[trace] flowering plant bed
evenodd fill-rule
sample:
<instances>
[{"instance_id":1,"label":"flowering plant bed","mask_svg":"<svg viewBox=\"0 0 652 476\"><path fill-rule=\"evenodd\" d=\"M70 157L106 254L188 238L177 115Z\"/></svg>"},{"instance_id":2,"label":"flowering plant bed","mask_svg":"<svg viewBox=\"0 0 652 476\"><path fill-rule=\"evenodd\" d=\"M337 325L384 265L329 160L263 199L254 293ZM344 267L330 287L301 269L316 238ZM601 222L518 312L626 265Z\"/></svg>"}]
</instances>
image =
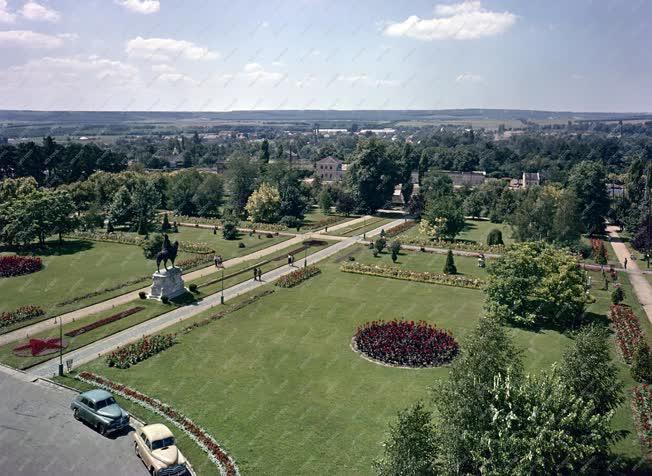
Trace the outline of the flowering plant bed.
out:
<instances>
[{"instance_id":1,"label":"flowering plant bed","mask_svg":"<svg viewBox=\"0 0 652 476\"><path fill-rule=\"evenodd\" d=\"M629 306L619 304L611 306L609 316L613 324L616 331L616 342L622 356L626 363L630 364L635 349L642 338L642 332L638 319L634 314Z\"/></svg>"},{"instance_id":2,"label":"flowering plant bed","mask_svg":"<svg viewBox=\"0 0 652 476\"><path fill-rule=\"evenodd\" d=\"M51 354L57 352L61 349L65 349L68 345L67 342L57 338L48 338L46 339L31 339L25 344L19 345L12 350L15 355L23 357L36 357Z\"/></svg>"},{"instance_id":3,"label":"flowering plant bed","mask_svg":"<svg viewBox=\"0 0 652 476\"><path fill-rule=\"evenodd\" d=\"M288 229L285 225L265 223L253 222L245 221L247 222L243 222L244 227L258 231L285 231Z\"/></svg>"},{"instance_id":4,"label":"flowering plant bed","mask_svg":"<svg viewBox=\"0 0 652 476\"><path fill-rule=\"evenodd\" d=\"M41 257L11 255L4 256L0 256L0 277L13 277L33 273L39 271L42 267L42 262Z\"/></svg>"},{"instance_id":5,"label":"flowering plant bed","mask_svg":"<svg viewBox=\"0 0 652 476\"><path fill-rule=\"evenodd\" d=\"M174 266L182 267L187 269L196 267L204 264L213 262L213 257L208 255L202 254L178 261Z\"/></svg>"},{"instance_id":6,"label":"flowering plant bed","mask_svg":"<svg viewBox=\"0 0 652 476\"><path fill-rule=\"evenodd\" d=\"M308 229L312 230L324 228L331 225L341 222L344 218L340 216L329 216L318 221L314 223L307 227Z\"/></svg>"},{"instance_id":7,"label":"flowering plant bed","mask_svg":"<svg viewBox=\"0 0 652 476\"><path fill-rule=\"evenodd\" d=\"M321 273L321 271L317 266L311 266L300 268L278 278L275 284L276 286L284 288L288 288L293 287L310 278Z\"/></svg>"},{"instance_id":8,"label":"flowering plant bed","mask_svg":"<svg viewBox=\"0 0 652 476\"><path fill-rule=\"evenodd\" d=\"M649 455L652 451L652 385L642 384L632 388L632 407L635 423L638 433L639 439L646 455Z\"/></svg>"},{"instance_id":9,"label":"flowering plant bed","mask_svg":"<svg viewBox=\"0 0 652 476\"><path fill-rule=\"evenodd\" d=\"M37 306L30 305L17 308L15 311L9 312L2 312L0 315L0 328L6 327L16 323L42 316L45 314L44 310Z\"/></svg>"},{"instance_id":10,"label":"flowering plant bed","mask_svg":"<svg viewBox=\"0 0 652 476\"><path fill-rule=\"evenodd\" d=\"M142 307L134 307L108 317L99 320L92 323L73 330L65 333L66 336L71 337L75 337L84 333L88 332L97 328L116 321L140 311L146 308Z\"/></svg>"},{"instance_id":11,"label":"flowering plant bed","mask_svg":"<svg viewBox=\"0 0 652 476\"><path fill-rule=\"evenodd\" d=\"M505 245L487 245L483 243L474 242L456 241L437 240L433 239L403 238L402 236L401 240L402 244L423 247L432 247L446 249L452 249L473 252L485 252L499 254L503 253L509 248Z\"/></svg>"},{"instance_id":12,"label":"flowering plant bed","mask_svg":"<svg viewBox=\"0 0 652 476\"><path fill-rule=\"evenodd\" d=\"M385 237L393 237L398 235L416 226L417 222L413 220L405 222L385 230Z\"/></svg>"},{"instance_id":13,"label":"flowering plant bed","mask_svg":"<svg viewBox=\"0 0 652 476\"><path fill-rule=\"evenodd\" d=\"M239 472L235 462L209 433L183 414L166 404L127 386L110 380L93 373L84 371L77 375L77 379L92 385L101 387L133 402L165 418L178 428L185 432L190 438L196 442L203 451L207 453L212 462L218 466L221 474L229 476L237 476Z\"/></svg>"},{"instance_id":14,"label":"flowering plant bed","mask_svg":"<svg viewBox=\"0 0 652 476\"><path fill-rule=\"evenodd\" d=\"M388 322L380 320L367 323L357 329L353 339L354 349L373 359L389 365L405 367L428 367L437 366L449 363L459 353L459 345L449 331L440 330L424 321L415 322L394 320Z\"/></svg>"},{"instance_id":15,"label":"flowering plant bed","mask_svg":"<svg viewBox=\"0 0 652 476\"><path fill-rule=\"evenodd\" d=\"M65 235L68 237L77 239L97 241L142 246L146 240L143 237L135 236L120 232L113 232L109 233L99 232L76 232ZM179 245L179 251L201 254L210 254L215 252L208 243L186 242L181 242Z\"/></svg>"},{"instance_id":16,"label":"flowering plant bed","mask_svg":"<svg viewBox=\"0 0 652 476\"><path fill-rule=\"evenodd\" d=\"M175 334L160 335L146 336L131 344L129 344L108 354L105 359L108 366L122 369L126 369L137 363L147 359L172 346L177 343Z\"/></svg>"},{"instance_id":17,"label":"flowering plant bed","mask_svg":"<svg viewBox=\"0 0 652 476\"><path fill-rule=\"evenodd\" d=\"M476 289L481 289L485 284L483 280L475 278L458 275L450 275L426 272L420 272L394 267L382 265L369 265L356 262L346 262L340 266L340 270L344 272L397 279L434 284Z\"/></svg>"}]
</instances>

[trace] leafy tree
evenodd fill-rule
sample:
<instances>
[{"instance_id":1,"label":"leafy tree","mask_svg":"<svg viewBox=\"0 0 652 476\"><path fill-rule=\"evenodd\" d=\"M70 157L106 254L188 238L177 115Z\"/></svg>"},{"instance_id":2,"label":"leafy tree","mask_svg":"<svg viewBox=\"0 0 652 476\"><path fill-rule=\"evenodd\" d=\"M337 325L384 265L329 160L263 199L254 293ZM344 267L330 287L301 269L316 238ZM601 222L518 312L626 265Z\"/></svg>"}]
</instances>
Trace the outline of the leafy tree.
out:
<instances>
[{"instance_id":1,"label":"leafy tree","mask_svg":"<svg viewBox=\"0 0 652 476\"><path fill-rule=\"evenodd\" d=\"M520 192L518 204L512 214L508 217L508 221L512 228L514 238L519 241L532 241L543 240L549 242L554 242L553 227L556 210L557 197L559 193L558 189L551 187L536 187Z\"/></svg>"},{"instance_id":2,"label":"leafy tree","mask_svg":"<svg viewBox=\"0 0 652 476\"><path fill-rule=\"evenodd\" d=\"M496 245L502 245L504 244L501 230L495 228L491 230L487 236L487 244L491 246Z\"/></svg>"},{"instance_id":3,"label":"leafy tree","mask_svg":"<svg viewBox=\"0 0 652 476\"><path fill-rule=\"evenodd\" d=\"M611 300L614 305L619 304L624 300L624 292L621 286L615 286L615 287L611 294Z\"/></svg>"},{"instance_id":4,"label":"leafy tree","mask_svg":"<svg viewBox=\"0 0 652 476\"><path fill-rule=\"evenodd\" d=\"M449 250L447 254L445 265L443 270L445 274L457 274L457 270L454 261L452 250Z\"/></svg>"},{"instance_id":5,"label":"leafy tree","mask_svg":"<svg viewBox=\"0 0 652 476\"><path fill-rule=\"evenodd\" d=\"M633 354L631 366L631 376L638 382L648 384L652 383L652 356L648 344L642 339L638 344Z\"/></svg>"},{"instance_id":6,"label":"leafy tree","mask_svg":"<svg viewBox=\"0 0 652 476\"><path fill-rule=\"evenodd\" d=\"M269 142L267 139L264 139L261 144L261 148L260 159L263 164L268 164L270 159Z\"/></svg>"},{"instance_id":7,"label":"leafy tree","mask_svg":"<svg viewBox=\"0 0 652 476\"><path fill-rule=\"evenodd\" d=\"M378 476L423 476L435 474L433 466L436 449L436 445L432 422L432 415L424 406L422 402L418 402L409 408L399 411L397 421L390 425L388 437L384 444L384 453L382 458L374 463Z\"/></svg>"},{"instance_id":8,"label":"leafy tree","mask_svg":"<svg viewBox=\"0 0 652 476\"><path fill-rule=\"evenodd\" d=\"M603 242L601 240L599 246L593 250L593 258L596 263L604 265L608 264L608 253L606 248Z\"/></svg>"},{"instance_id":9,"label":"leafy tree","mask_svg":"<svg viewBox=\"0 0 652 476\"><path fill-rule=\"evenodd\" d=\"M648 253L652 253L652 214L645 214L642 218L637 229L636 234L632 240L632 246L641 252Z\"/></svg>"},{"instance_id":10,"label":"leafy tree","mask_svg":"<svg viewBox=\"0 0 652 476\"><path fill-rule=\"evenodd\" d=\"M460 208L458 201L452 196L441 196L430 201L427 205L422 217L421 224L421 228L424 233L437 239L445 238L451 240L462 231L465 225L464 216Z\"/></svg>"},{"instance_id":11,"label":"leafy tree","mask_svg":"<svg viewBox=\"0 0 652 476\"><path fill-rule=\"evenodd\" d=\"M484 201L482 195L476 191L470 193L464 201L464 210L466 214L472 217L477 218L481 216L484 205Z\"/></svg>"},{"instance_id":12,"label":"leafy tree","mask_svg":"<svg viewBox=\"0 0 652 476\"><path fill-rule=\"evenodd\" d=\"M36 181L33 177L20 177L15 179L10 178L0 181L0 203L6 202L29 194L37 190L38 185Z\"/></svg>"},{"instance_id":13,"label":"leafy tree","mask_svg":"<svg viewBox=\"0 0 652 476\"><path fill-rule=\"evenodd\" d=\"M162 234L158 233L151 236L143 242L142 246L144 255L146 259L155 259L157 254L162 250L163 241L164 241Z\"/></svg>"},{"instance_id":14,"label":"leafy tree","mask_svg":"<svg viewBox=\"0 0 652 476\"><path fill-rule=\"evenodd\" d=\"M132 195L132 209L133 211L138 233L142 235L147 235L152 228L156 215L156 210L159 205L159 195L153 183L145 178L141 178L135 185Z\"/></svg>"},{"instance_id":15,"label":"leafy tree","mask_svg":"<svg viewBox=\"0 0 652 476\"><path fill-rule=\"evenodd\" d=\"M423 179L421 188L421 192L425 195L427 201L443 197L452 196L454 192L452 179L447 175L443 175L435 171L430 171Z\"/></svg>"},{"instance_id":16,"label":"leafy tree","mask_svg":"<svg viewBox=\"0 0 652 476\"><path fill-rule=\"evenodd\" d=\"M192 198L192 202L199 216L216 216L219 212L219 208L222 204L224 192L224 182L221 176L214 174L205 174L202 181Z\"/></svg>"},{"instance_id":17,"label":"leafy tree","mask_svg":"<svg viewBox=\"0 0 652 476\"><path fill-rule=\"evenodd\" d=\"M489 279L485 290L487 297L486 307L488 316L503 322L527 326L536 325L565 326L581 318L586 305L586 273L578 265L577 257L564 250L558 249L542 242L528 242L515 244L488 268Z\"/></svg>"},{"instance_id":18,"label":"leafy tree","mask_svg":"<svg viewBox=\"0 0 652 476\"><path fill-rule=\"evenodd\" d=\"M399 254L401 249L401 243L399 240L395 240L391 242L390 248L392 253Z\"/></svg>"},{"instance_id":19,"label":"leafy tree","mask_svg":"<svg viewBox=\"0 0 652 476\"><path fill-rule=\"evenodd\" d=\"M112 226L119 225L123 225L132 222L134 217L134 212L131 194L128 188L124 185L118 189L113 198L109 210L109 219Z\"/></svg>"},{"instance_id":20,"label":"leafy tree","mask_svg":"<svg viewBox=\"0 0 652 476\"><path fill-rule=\"evenodd\" d=\"M165 213L163 219L161 227L161 231L164 232L168 232L171 228L171 227L167 213Z\"/></svg>"},{"instance_id":21,"label":"leafy tree","mask_svg":"<svg viewBox=\"0 0 652 476\"><path fill-rule=\"evenodd\" d=\"M203 180L202 176L197 170L192 169L181 171L173 175L171 179L170 194L170 203L177 215L183 215L196 216L198 211L195 198L202 184ZM199 201L203 203L203 199L206 198L206 190L200 193Z\"/></svg>"},{"instance_id":22,"label":"leafy tree","mask_svg":"<svg viewBox=\"0 0 652 476\"><path fill-rule=\"evenodd\" d=\"M601 163L588 161L583 161L572 168L569 178L569 186L576 196L578 201L579 213L579 220L582 224L585 232L591 234L598 234L604 232L604 222L609 210L609 198L606 186L606 171Z\"/></svg>"},{"instance_id":23,"label":"leafy tree","mask_svg":"<svg viewBox=\"0 0 652 476\"><path fill-rule=\"evenodd\" d=\"M564 352L562 364L559 369L562 380L575 396L591 402L598 413L604 414L617 408L623 400L623 385L619 378L619 373L611 358L608 339L608 333L602 328L591 325L582 329L575 334L572 345Z\"/></svg>"},{"instance_id":24,"label":"leafy tree","mask_svg":"<svg viewBox=\"0 0 652 476\"><path fill-rule=\"evenodd\" d=\"M578 218L579 214L578 200L573 191L568 189L564 189L557 198L555 213L552 224L552 234L554 241L560 244L568 246L579 242L581 235L582 225Z\"/></svg>"},{"instance_id":25,"label":"leafy tree","mask_svg":"<svg viewBox=\"0 0 652 476\"><path fill-rule=\"evenodd\" d=\"M288 174L280 183L278 188L280 199L278 214L280 216L291 216L300 221L304 218L308 205L306 197L295 174Z\"/></svg>"},{"instance_id":26,"label":"leafy tree","mask_svg":"<svg viewBox=\"0 0 652 476\"><path fill-rule=\"evenodd\" d=\"M264 182L257 190L252 193L247 202L246 210L250 218L253 222L274 223L280 218L278 216L281 199L278 189Z\"/></svg>"},{"instance_id":27,"label":"leafy tree","mask_svg":"<svg viewBox=\"0 0 652 476\"><path fill-rule=\"evenodd\" d=\"M249 197L255 189L259 171L257 165L246 156L235 154L228 158L226 174L230 192L229 199L229 203L231 207L238 216L243 216Z\"/></svg>"},{"instance_id":28,"label":"leafy tree","mask_svg":"<svg viewBox=\"0 0 652 476\"><path fill-rule=\"evenodd\" d=\"M380 253L385 249L387 242L385 238L381 236L375 240L374 243L374 247L377 252Z\"/></svg>"},{"instance_id":29,"label":"leafy tree","mask_svg":"<svg viewBox=\"0 0 652 476\"><path fill-rule=\"evenodd\" d=\"M323 188L319 196L319 205L324 214L330 214L333 203L333 199L330 190Z\"/></svg>"},{"instance_id":30,"label":"leafy tree","mask_svg":"<svg viewBox=\"0 0 652 476\"><path fill-rule=\"evenodd\" d=\"M425 207L425 202L424 197L419 191L411 196L408 202L407 206L407 210L408 214L412 216L416 219L420 219L422 214Z\"/></svg>"},{"instance_id":31,"label":"leafy tree","mask_svg":"<svg viewBox=\"0 0 652 476\"><path fill-rule=\"evenodd\" d=\"M344 188L339 188L337 192L335 204L336 211L345 215L345 216L349 216L355 209L355 199L353 195L349 190Z\"/></svg>"}]
</instances>

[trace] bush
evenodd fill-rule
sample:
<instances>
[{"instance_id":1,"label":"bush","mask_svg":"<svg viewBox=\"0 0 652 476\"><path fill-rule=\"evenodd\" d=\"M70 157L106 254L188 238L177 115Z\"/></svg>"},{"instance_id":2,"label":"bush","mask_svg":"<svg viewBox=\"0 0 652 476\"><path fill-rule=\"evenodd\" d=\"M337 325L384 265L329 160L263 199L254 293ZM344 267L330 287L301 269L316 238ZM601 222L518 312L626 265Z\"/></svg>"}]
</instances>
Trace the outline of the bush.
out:
<instances>
[{"instance_id":1,"label":"bush","mask_svg":"<svg viewBox=\"0 0 652 476\"><path fill-rule=\"evenodd\" d=\"M170 223L169 222L168 214L166 213L165 212L163 219L161 227L161 230L162 232L166 232L170 231L171 227Z\"/></svg>"},{"instance_id":2,"label":"bush","mask_svg":"<svg viewBox=\"0 0 652 476\"><path fill-rule=\"evenodd\" d=\"M198 287L196 283L191 283L188 288L189 288L190 292L195 293L198 291Z\"/></svg>"},{"instance_id":3,"label":"bush","mask_svg":"<svg viewBox=\"0 0 652 476\"><path fill-rule=\"evenodd\" d=\"M631 365L631 376L638 382L647 384L652 383L652 358L648 344L642 340L638 344L634 352Z\"/></svg>"},{"instance_id":4,"label":"bush","mask_svg":"<svg viewBox=\"0 0 652 476\"><path fill-rule=\"evenodd\" d=\"M166 296L161 296L161 302L164 304L168 304L170 303L170 299Z\"/></svg>"},{"instance_id":5,"label":"bush","mask_svg":"<svg viewBox=\"0 0 652 476\"><path fill-rule=\"evenodd\" d=\"M109 367L115 367L121 369L126 369L133 365L147 359L177 343L175 334L167 334L165 335L156 335L143 337L134 343L125 346L108 354L105 360Z\"/></svg>"},{"instance_id":6,"label":"bush","mask_svg":"<svg viewBox=\"0 0 652 476\"><path fill-rule=\"evenodd\" d=\"M622 356L626 363L631 363L635 350L643 339L643 336L638 319L628 306L620 305L611 306L609 317L613 324L616 332L616 342Z\"/></svg>"},{"instance_id":7,"label":"bush","mask_svg":"<svg viewBox=\"0 0 652 476\"><path fill-rule=\"evenodd\" d=\"M225 221L223 226L222 235L225 240L233 240L237 239L238 232L237 228L238 224L234 221Z\"/></svg>"},{"instance_id":8,"label":"bush","mask_svg":"<svg viewBox=\"0 0 652 476\"><path fill-rule=\"evenodd\" d=\"M392 262L395 263L397 262L398 256L397 252L396 252L393 250L392 249L391 256Z\"/></svg>"},{"instance_id":9,"label":"bush","mask_svg":"<svg viewBox=\"0 0 652 476\"><path fill-rule=\"evenodd\" d=\"M443 270L445 274L452 275L457 274L457 270L454 261L452 250L449 250L447 254L445 265Z\"/></svg>"},{"instance_id":10,"label":"bush","mask_svg":"<svg viewBox=\"0 0 652 476\"><path fill-rule=\"evenodd\" d=\"M401 243L399 240L395 240L391 243L390 248L391 252L398 255L401 249Z\"/></svg>"},{"instance_id":11,"label":"bush","mask_svg":"<svg viewBox=\"0 0 652 476\"><path fill-rule=\"evenodd\" d=\"M146 259L152 260L156 258L157 254L161 251L164 240L162 234L151 235L148 239L143 241L142 246L144 255Z\"/></svg>"},{"instance_id":12,"label":"bush","mask_svg":"<svg viewBox=\"0 0 652 476\"><path fill-rule=\"evenodd\" d=\"M282 217L279 223L280 224L285 226L288 228L296 228L300 225L301 221L297 218L293 216L287 215L283 217Z\"/></svg>"},{"instance_id":13,"label":"bush","mask_svg":"<svg viewBox=\"0 0 652 476\"><path fill-rule=\"evenodd\" d=\"M385 237L393 237L398 235L408 230L415 226L416 226L417 222L413 220L410 220L390 228L385 231Z\"/></svg>"},{"instance_id":14,"label":"bush","mask_svg":"<svg viewBox=\"0 0 652 476\"><path fill-rule=\"evenodd\" d=\"M245 246L244 242L239 242L238 244L238 248L243 249L241 248L245 248Z\"/></svg>"},{"instance_id":15,"label":"bush","mask_svg":"<svg viewBox=\"0 0 652 476\"><path fill-rule=\"evenodd\" d=\"M146 299L147 297L147 295L145 291L140 291L139 294L140 299Z\"/></svg>"},{"instance_id":16,"label":"bush","mask_svg":"<svg viewBox=\"0 0 652 476\"><path fill-rule=\"evenodd\" d=\"M358 328L354 336L354 342L357 350L375 360L392 365L412 367L428 367L442 365L450 362L459 353L459 346L449 331L440 330L424 321L415 322L394 320L389 322L383 321L375 321L367 323Z\"/></svg>"},{"instance_id":17,"label":"bush","mask_svg":"<svg viewBox=\"0 0 652 476\"><path fill-rule=\"evenodd\" d=\"M621 286L616 285L611 295L612 304L616 305L621 303L624 299L624 292Z\"/></svg>"},{"instance_id":18,"label":"bush","mask_svg":"<svg viewBox=\"0 0 652 476\"><path fill-rule=\"evenodd\" d=\"M387 242L385 238L384 238L381 233L381 237L377 238L374 242L374 247L377 252L380 253L384 250L387 244Z\"/></svg>"},{"instance_id":19,"label":"bush","mask_svg":"<svg viewBox=\"0 0 652 476\"><path fill-rule=\"evenodd\" d=\"M0 256L0 277L13 277L33 273L40 270L42 267L41 257L11 255L7 255L5 256Z\"/></svg>"},{"instance_id":20,"label":"bush","mask_svg":"<svg viewBox=\"0 0 652 476\"><path fill-rule=\"evenodd\" d=\"M488 233L487 238L487 245L491 246L500 245L504 245L502 234L501 230L494 228Z\"/></svg>"},{"instance_id":21,"label":"bush","mask_svg":"<svg viewBox=\"0 0 652 476\"><path fill-rule=\"evenodd\" d=\"M601 264L603 265L607 264L608 260L607 261L608 254L603 241L599 239L591 238L590 243L591 241L592 255L593 259L597 264Z\"/></svg>"},{"instance_id":22,"label":"bush","mask_svg":"<svg viewBox=\"0 0 652 476\"><path fill-rule=\"evenodd\" d=\"M266 233L266 238L272 238L275 236L271 233Z\"/></svg>"},{"instance_id":23,"label":"bush","mask_svg":"<svg viewBox=\"0 0 652 476\"><path fill-rule=\"evenodd\" d=\"M350 256L346 259L348 259L348 261L353 262L355 261L355 257L354 256Z\"/></svg>"},{"instance_id":24,"label":"bush","mask_svg":"<svg viewBox=\"0 0 652 476\"><path fill-rule=\"evenodd\" d=\"M310 278L321 273L321 270L317 267L313 265L301 268L291 272L285 275L280 277L276 282L276 286L284 288L288 288L293 287Z\"/></svg>"}]
</instances>

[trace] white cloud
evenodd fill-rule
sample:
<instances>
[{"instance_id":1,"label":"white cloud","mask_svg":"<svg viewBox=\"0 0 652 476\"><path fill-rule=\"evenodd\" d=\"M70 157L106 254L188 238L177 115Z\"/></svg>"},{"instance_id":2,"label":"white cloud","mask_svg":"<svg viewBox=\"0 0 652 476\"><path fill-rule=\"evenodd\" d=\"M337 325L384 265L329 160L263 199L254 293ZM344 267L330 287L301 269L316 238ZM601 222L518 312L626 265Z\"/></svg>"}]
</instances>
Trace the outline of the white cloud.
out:
<instances>
[{"instance_id":1,"label":"white cloud","mask_svg":"<svg viewBox=\"0 0 652 476\"><path fill-rule=\"evenodd\" d=\"M584 76L582 74L576 73L572 73L570 77L574 80L580 80L584 79Z\"/></svg>"},{"instance_id":2,"label":"white cloud","mask_svg":"<svg viewBox=\"0 0 652 476\"><path fill-rule=\"evenodd\" d=\"M278 72L274 72L265 70L263 66L258 63L247 63L244 67L242 72L237 75L247 80L252 82L267 81L278 81L284 78L284 74Z\"/></svg>"},{"instance_id":3,"label":"white cloud","mask_svg":"<svg viewBox=\"0 0 652 476\"><path fill-rule=\"evenodd\" d=\"M483 8L480 1L465 1L461 3L445 5L436 5L435 10L435 17L430 19L422 19L415 15L410 16L402 22L391 22L384 30L384 35L398 37L409 37L426 41L450 39L460 40L475 39L502 33L511 27L515 22L517 17L511 12L494 12Z\"/></svg>"},{"instance_id":4,"label":"white cloud","mask_svg":"<svg viewBox=\"0 0 652 476\"><path fill-rule=\"evenodd\" d=\"M116 0L116 2L132 12L143 14L150 14L158 12L160 9L160 0Z\"/></svg>"},{"instance_id":5,"label":"white cloud","mask_svg":"<svg viewBox=\"0 0 652 476\"><path fill-rule=\"evenodd\" d=\"M341 75L337 77L337 80L340 81L351 83L355 83L367 80L367 76L363 74L359 75L353 75L345 76Z\"/></svg>"},{"instance_id":6,"label":"white cloud","mask_svg":"<svg viewBox=\"0 0 652 476\"><path fill-rule=\"evenodd\" d=\"M59 37L35 32L27 30L15 30L13 31L0 31L0 47L16 47L39 48L55 48L63 45L63 39Z\"/></svg>"},{"instance_id":7,"label":"white cloud","mask_svg":"<svg viewBox=\"0 0 652 476\"><path fill-rule=\"evenodd\" d=\"M263 69L262 65L261 65L257 63L249 63L244 66L243 71L247 73L252 73L262 71Z\"/></svg>"},{"instance_id":8,"label":"white cloud","mask_svg":"<svg viewBox=\"0 0 652 476\"><path fill-rule=\"evenodd\" d=\"M337 81L345 82L349 83L353 85L361 84L366 86L385 87L394 87L399 85L402 83L398 80L384 79L375 79L364 74L360 74L358 75L341 75L336 78Z\"/></svg>"},{"instance_id":9,"label":"white cloud","mask_svg":"<svg viewBox=\"0 0 652 476\"><path fill-rule=\"evenodd\" d=\"M462 73L456 77L456 82L482 82L484 81L484 77L480 75L469 73Z\"/></svg>"},{"instance_id":10,"label":"white cloud","mask_svg":"<svg viewBox=\"0 0 652 476\"><path fill-rule=\"evenodd\" d=\"M163 38L143 38L139 36L127 42L126 51L130 57L147 59L160 62L167 62L179 57L191 60L210 60L219 58L219 53L210 50L188 41Z\"/></svg>"},{"instance_id":11,"label":"white cloud","mask_svg":"<svg viewBox=\"0 0 652 476\"><path fill-rule=\"evenodd\" d=\"M163 82L175 85L177 85L180 83L186 83L184 84L195 86L199 84L197 81L188 76L177 72L172 73L164 73L158 76L157 80Z\"/></svg>"},{"instance_id":12,"label":"white cloud","mask_svg":"<svg viewBox=\"0 0 652 476\"><path fill-rule=\"evenodd\" d=\"M59 38L66 40L75 40L79 38L79 35L75 33L62 33L55 35Z\"/></svg>"},{"instance_id":13,"label":"white cloud","mask_svg":"<svg viewBox=\"0 0 652 476\"><path fill-rule=\"evenodd\" d=\"M165 73L174 72L175 68L169 65L165 64L158 64L156 65L152 65L152 67L151 68L153 72L161 73Z\"/></svg>"},{"instance_id":14,"label":"white cloud","mask_svg":"<svg viewBox=\"0 0 652 476\"><path fill-rule=\"evenodd\" d=\"M8 10L7 0L0 0L0 22L8 23L12 23L16 20L16 15Z\"/></svg>"},{"instance_id":15,"label":"white cloud","mask_svg":"<svg viewBox=\"0 0 652 476\"><path fill-rule=\"evenodd\" d=\"M28 20L39 21L57 22L61 16L57 11L30 0L29 2L25 3L19 13Z\"/></svg>"}]
</instances>

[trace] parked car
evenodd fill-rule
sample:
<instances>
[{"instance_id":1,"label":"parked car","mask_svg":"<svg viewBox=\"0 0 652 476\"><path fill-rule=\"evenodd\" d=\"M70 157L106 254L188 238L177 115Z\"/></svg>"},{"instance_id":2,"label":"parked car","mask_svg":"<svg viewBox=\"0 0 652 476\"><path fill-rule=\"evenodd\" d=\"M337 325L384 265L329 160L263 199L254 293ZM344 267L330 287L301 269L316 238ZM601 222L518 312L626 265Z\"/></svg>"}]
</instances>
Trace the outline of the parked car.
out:
<instances>
[{"instance_id":1,"label":"parked car","mask_svg":"<svg viewBox=\"0 0 652 476\"><path fill-rule=\"evenodd\" d=\"M74 416L77 420L84 421L95 429L100 433L104 435L117 431L129 426L130 419L129 414L118 405L113 397L109 392L99 389L95 389L83 393L75 397L71 404Z\"/></svg>"},{"instance_id":2,"label":"parked car","mask_svg":"<svg viewBox=\"0 0 652 476\"><path fill-rule=\"evenodd\" d=\"M152 475L157 476L185 476L190 475L187 461L180 451L176 446L175 438L170 430L164 424L151 424L142 427L133 433L134 445L136 454L143 462Z\"/></svg>"}]
</instances>

